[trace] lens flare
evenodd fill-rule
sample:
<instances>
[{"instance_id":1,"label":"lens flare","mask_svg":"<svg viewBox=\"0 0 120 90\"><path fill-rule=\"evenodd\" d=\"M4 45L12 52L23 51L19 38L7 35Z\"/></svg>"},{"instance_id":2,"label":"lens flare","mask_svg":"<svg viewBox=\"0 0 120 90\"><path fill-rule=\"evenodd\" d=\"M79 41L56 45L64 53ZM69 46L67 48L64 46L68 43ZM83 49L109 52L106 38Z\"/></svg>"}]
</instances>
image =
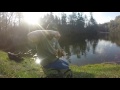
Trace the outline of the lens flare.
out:
<instances>
[{"instance_id":1,"label":"lens flare","mask_svg":"<svg viewBox=\"0 0 120 90\"><path fill-rule=\"evenodd\" d=\"M38 56L36 59L35 57L35 62L36 64L40 64L41 60L40 58L39 60Z\"/></svg>"}]
</instances>

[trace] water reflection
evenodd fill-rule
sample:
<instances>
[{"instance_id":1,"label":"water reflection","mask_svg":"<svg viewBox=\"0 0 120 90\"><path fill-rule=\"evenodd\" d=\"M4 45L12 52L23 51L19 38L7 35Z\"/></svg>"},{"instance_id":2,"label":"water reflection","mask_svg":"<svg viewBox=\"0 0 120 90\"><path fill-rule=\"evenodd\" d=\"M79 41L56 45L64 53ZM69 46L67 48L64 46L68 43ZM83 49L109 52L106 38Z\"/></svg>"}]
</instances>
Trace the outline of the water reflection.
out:
<instances>
[{"instance_id":1,"label":"water reflection","mask_svg":"<svg viewBox=\"0 0 120 90\"><path fill-rule=\"evenodd\" d=\"M66 53L68 53L66 57L66 58L71 64L80 65L93 64L97 63L108 62L115 61L115 62L120 60L120 47L114 43L109 40L99 39L95 39L91 40L85 39L86 40L82 40L77 43L73 43L72 45L66 45L64 46Z\"/></svg>"}]
</instances>

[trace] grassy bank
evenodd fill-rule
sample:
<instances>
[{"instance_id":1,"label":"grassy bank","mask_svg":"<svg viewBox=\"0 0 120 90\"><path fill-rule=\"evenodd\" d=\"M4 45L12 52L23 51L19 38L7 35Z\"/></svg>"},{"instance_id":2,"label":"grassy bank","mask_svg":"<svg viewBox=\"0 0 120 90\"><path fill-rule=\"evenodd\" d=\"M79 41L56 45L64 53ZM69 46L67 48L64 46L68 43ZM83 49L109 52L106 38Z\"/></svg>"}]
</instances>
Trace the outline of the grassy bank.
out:
<instances>
[{"instance_id":1,"label":"grassy bank","mask_svg":"<svg viewBox=\"0 0 120 90\"><path fill-rule=\"evenodd\" d=\"M8 58L7 53L6 53L2 51L0 51L0 78L44 78L45 76L42 70L42 69L39 64L36 64L34 60L30 58L26 57L24 57L24 61L23 61L19 63L15 62L16 61L10 60ZM119 78L120 76L120 65L116 63L104 63L100 64L95 64L91 65L79 66L71 65L70 68L72 69L73 73L73 77L76 78Z\"/></svg>"},{"instance_id":2,"label":"grassy bank","mask_svg":"<svg viewBox=\"0 0 120 90\"><path fill-rule=\"evenodd\" d=\"M74 76L74 77L81 78L120 78L120 65L116 63L104 63L100 64L88 65L79 67L77 66L71 66Z\"/></svg>"},{"instance_id":3,"label":"grassy bank","mask_svg":"<svg viewBox=\"0 0 120 90\"><path fill-rule=\"evenodd\" d=\"M24 61L23 61L19 63L12 60L9 60L8 55L7 57L7 53L0 51L0 77L4 77L15 78L35 78L44 77L44 74L40 66L41 65L36 64L33 59L26 57L24 57Z\"/></svg>"}]
</instances>

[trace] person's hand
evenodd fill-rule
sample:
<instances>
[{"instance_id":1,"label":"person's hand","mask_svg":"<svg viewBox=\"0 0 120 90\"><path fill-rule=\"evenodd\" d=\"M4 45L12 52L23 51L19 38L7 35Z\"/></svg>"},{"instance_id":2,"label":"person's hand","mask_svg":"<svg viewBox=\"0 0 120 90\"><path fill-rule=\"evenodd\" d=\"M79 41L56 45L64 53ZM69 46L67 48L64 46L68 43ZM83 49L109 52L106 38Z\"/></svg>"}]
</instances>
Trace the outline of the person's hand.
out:
<instances>
[{"instance_id":1,"label":"person's hand","mask_svg":"<svg viewBox=\"0 0 120 90\"><path fill-rule=\"evenodd\" d=\"M59 49L57 50L56 51L56 56L60 57L65 56L65 51L63 49Z\"/></svg>"}]
</instances>

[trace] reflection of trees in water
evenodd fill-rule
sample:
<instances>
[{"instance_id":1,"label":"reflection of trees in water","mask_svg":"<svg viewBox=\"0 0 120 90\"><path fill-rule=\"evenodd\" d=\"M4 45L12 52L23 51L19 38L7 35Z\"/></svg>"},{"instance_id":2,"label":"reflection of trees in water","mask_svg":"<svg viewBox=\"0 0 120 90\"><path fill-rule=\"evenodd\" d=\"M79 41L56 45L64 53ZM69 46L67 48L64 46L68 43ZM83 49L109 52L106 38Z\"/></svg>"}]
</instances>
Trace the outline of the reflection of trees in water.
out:
<instances>
[{"instance_id":1,"label":"reflection of trees in water","mask_svg":"<svg viewBox=\"0 0 120 90\"><path fill-rule=\"evenodd\" d=\"M75 43L74 41L71 45L67 44L65 46L65 52L69 54L66 55L68 55L68 59L70 55L71 57L72 53L73 55L77 55L77 56L79 59L81 54L84 55L86 50L86 44L85 40L80 40L80 41ZM66 43L67 43L67 42L66 41Z\"/></svg>"},{"instance_id":2,"label":"reflection of trees in water","mask_svg":"<svg viewBox=\"0 0 120 90\"><path fill-rule=\"evenodd\" d=\"M66 53L69 53L67 54L68 56L66 57L70 58L71 55L76 55L77 58L81 58L81 55L84 55L86 57L87 52L89 52L91 46L93 49L93 53L95 53L95 50L98 42L98 38L95 39L81 39L77 42L70 43L72 44L71 45L67 44L65 45L65 49L64 49ZM67 42L66 41L66 43L67 43Z\"/></svg>"},{"instance_id":3,"label":"reflection of trees in water","mask_svg":"<svg viewBox=\"0 0 120 90\"><path fill-rule=\"evenodd\" d=\"M116 43L119 47L120 45L120 37L119 33L114 33L110 34L109 35L107 34L100 34L98 37L94 38L90 38L84 39L86 38L82 39L81 38L78 40L76 40L72 41L71 39L71 43L67 42L65 42L65 45L64 43L66 53L68 53L68 57L69 59L71 55L76 55L77 58L81 58L81 56L85 56L86 58L87 54L86 56L87 53L92 51L93 54L97 53L95 51L98 44L98 41L101 40L111 41L112 43Z\"/></svg>"},{"instance_id":4,"label":"reflection of trees in water","mask_svg":"<svg viewBox=\"0 0 120 90\"><path fill-rule=\"evenodd\" d=\"M80 58L80 47L78 46L77 45L76 50L77 58Z\"/></svg>"},{"instance_id":5,"label":"reflection of trees in water","mask_svg":"<svg viewBox=\"0 0 120 90\"><path fill-rule=\"evenodd\" d=\"M86 46L86 51L89 52L90 51L90 47L92 47L93 51L93 54L95 54L96 47L98 43L98 38L94 39L86 39L87 47Z\"/></svg>"},{"instance_id":6,"label":"reflection of trees in water","mask_svg":"<svg viewBox=\"0 0 120 90\"><path fill-rule=\"evenodd\" d=\"M92 42L93 54L95 54L96 47L98 43L98 39L94 39L93 41L92 39Z\"/></svg>"},{"instance_id":7,"label":"reflection of trees in water","mask_svg":"<svg viewBox=\"0 0 120 90\"><path fill-rule=\"evenodd\" d=\"M102 33L104 34L99 34L98 37L100 40L110 40L109 34L107 33Z\"/></svg>"},{"instance_id":8,"label":"reflection of trees in water","mask_svg":"<svg viewBox=\"0 0 120 90\"><path fill-rule=\"evenodd\" d=\"M87 39L85 40L87 44L86 50L87 50L88 53L90 50L90 41L89 43Z\"/></svg>"},{"instance_id":9,"label":"reflection of trees in water","mask_svg":"<svg viewBox=\"0 0 120 90\"><path fill-rule=\"evenodd\" d=\"M93 41L93 54L95 54L95 50L98 43L98 40L94 40L96 41Z\"/></svg>"},{"instance_id":10,"label":"reflection of trees in water","mask_svg":"<svg viewBox=\"0 0 120 90\"><path fill-rule=\"evenodd\" d=\"M116 43L119 47L120 45L120 32L118 31L113 31L115 32L111 32L108 36L107 34L103 36L106 37L103 39L111 41L112 43Z\"/></svg>"},{"instance_id":11,"label":"reflection of trees in water","mask_svg":"<svg viewBox=\"0 0 120 90\"><path fill-rule=\"evenodd\" d=\"M66 45L65 48L64 48L67 54L67 55L71 56L71 54L70 50L69 45Z\"/></svg>"},{"instance_id":12,"label":"reflection of trees in water","mask_svg":"<svg viewBox=\"0 0 120 90\"><path fill-rule=\"evenodd\" d=\"M86 51L87 45L85 40L81 40L79 43L80 49L81 54L86 56Z\"/></svg>"},{"instance_id":13,"label":"reflection of trees in water","mask_svg":"<svg viewBox=\"0 0 120 90\"><path fill-rule=\"evenodd\" d=\"M120 33L119 32L115 32L115 33L110 34L110 39L112 43L116 43L119 47L120 45Z\"/></svg>"}]
</instances>

